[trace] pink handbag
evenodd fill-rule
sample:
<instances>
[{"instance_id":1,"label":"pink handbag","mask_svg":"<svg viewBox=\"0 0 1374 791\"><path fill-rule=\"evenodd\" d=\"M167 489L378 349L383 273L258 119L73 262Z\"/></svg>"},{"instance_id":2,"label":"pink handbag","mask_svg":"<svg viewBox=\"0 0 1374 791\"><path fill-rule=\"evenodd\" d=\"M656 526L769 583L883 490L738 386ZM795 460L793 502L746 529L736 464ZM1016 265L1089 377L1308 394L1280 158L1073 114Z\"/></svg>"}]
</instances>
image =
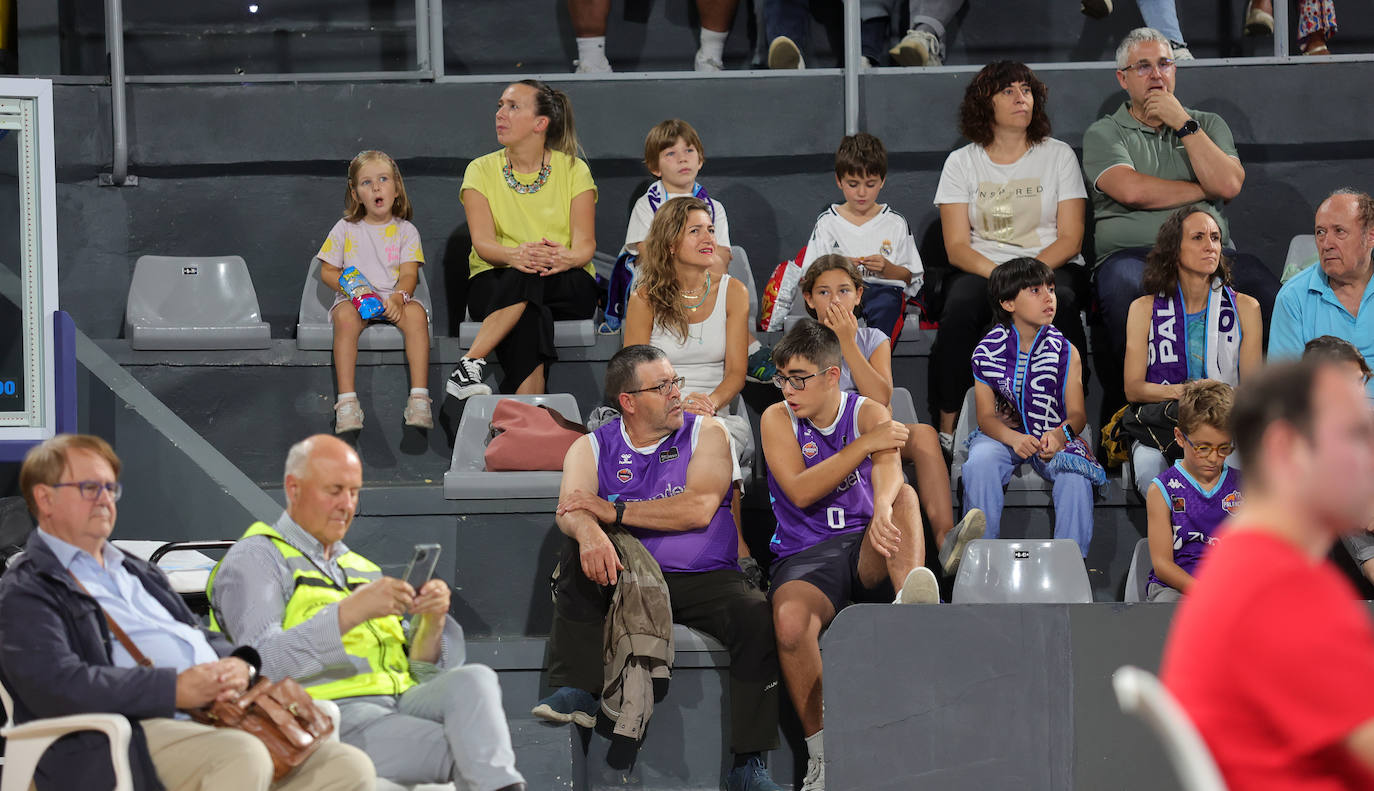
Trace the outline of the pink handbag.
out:
<instances>
[{"instance_id":1,"label":"pink handbag","mask_svg":"<svg viewBox=\"0 0 1374 791\"><path fill-rule=\"evenodd\" d=\"M584 427L565 418L555 410L512 399L503 399L497 403L491 422L491 437L484 453L485 467L487 471L562 471L565 454L576 439L587 432Z\"/></svg>"}]
</instances>

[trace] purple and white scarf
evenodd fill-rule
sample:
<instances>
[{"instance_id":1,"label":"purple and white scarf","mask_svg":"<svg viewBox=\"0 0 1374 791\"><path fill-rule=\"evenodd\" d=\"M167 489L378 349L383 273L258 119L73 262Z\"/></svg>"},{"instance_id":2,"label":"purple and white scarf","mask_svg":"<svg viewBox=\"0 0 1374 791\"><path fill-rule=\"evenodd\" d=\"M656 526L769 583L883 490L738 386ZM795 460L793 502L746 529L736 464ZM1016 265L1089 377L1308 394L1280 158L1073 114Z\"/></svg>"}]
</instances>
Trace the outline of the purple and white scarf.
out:
<instances>
[{"instance_id":1,"label":"purple and white scarf","mask_svg":"<svg viewBox=\"0 0 1374 791\"><path fill-rule=\"evenodd\" d=\"M1020 346L1019 332L1012 326L998 324L977 344L971 362L974 376L992 389L1000 401L1018 415L1024 432L1038 438L1050 431L1059 431L1068 420L1065 390L1073 347L1053 325L1046 325L1038 331L1031 345L1029 360L1024 370L1017 372L1017 359ZM1079 435L1048 463L1050 470L1075 472L1087 478L1097 487L1106 482L1105 470L1096 461L1084 440Z\"/></svg>"},{"instance_id":2,"label":"purple and white scarf","mask_svg":"<svg viewBox=\"0 0 1374 791\"><path fill-rule=\"evenodd\" d=\"M670 197L662 180L653 183L645 194L652 212L656 213ZM703 201L707 205L711 215L712 222L715 222L715 206L704 186L694 182L692 196Z\"/></svg>"},{"instance_id":3,"label":"purple and white scarf","mask_svg":"<svg viewBox=\"0 0 1374 791\"><path fill-rule=\"evenodd\" d=\"M1188 380L1185 303L1180 288L1170 295L1157 294L1154 298L1148 343L1146 381L1159 384L1179 384ZM1238 385L1239 354L1242 334L1236 304L1236 292L1214 277L1210 285L1206 308L1205 325L1204 377L1224 382L1234 387Z\"/></svg>"}]
</instances>

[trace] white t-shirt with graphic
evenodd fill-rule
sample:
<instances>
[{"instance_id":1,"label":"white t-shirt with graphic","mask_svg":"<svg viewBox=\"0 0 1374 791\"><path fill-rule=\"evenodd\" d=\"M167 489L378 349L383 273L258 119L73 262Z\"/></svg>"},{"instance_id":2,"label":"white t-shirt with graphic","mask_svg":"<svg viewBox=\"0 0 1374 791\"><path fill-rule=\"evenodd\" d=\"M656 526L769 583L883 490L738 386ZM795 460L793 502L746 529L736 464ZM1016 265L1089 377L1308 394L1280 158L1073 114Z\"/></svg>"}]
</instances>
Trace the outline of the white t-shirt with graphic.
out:
<instances>
[{"instance_id":1,"label":"white t-shirt with graphic","mask_svg":"<svg viewBox=\"0 0 1374 791\"><path fill-rule=\"evenodd\" d=\"M1060 201L1087 198L1078 160L1071 148L1057 139L1048 138L1032 147L1015 163L1004 165L993 163L982 146L972 143L952 152L946 160L934 200L934 204L967 204L971 230L971 247L996 264L1018 257L1034 257L1058 238L1057 212ZM1082 265L1083 260L1080 254L1070 261Z\"/></svg>"},{"instance_id":2,"label":"white t-shirt with graphic","mask_svg":"<svg viewBox=\"0 0 1374 791\"><path fill-rule=\"evenodd\" d=\"M913 296L920 290L923 280L923 266L908 224L902 215L887 205L882 206L876 216L861 225L855 225L840 214L835 204L818 216L801 265L801 273L805 272L816 259L823 255L837 254L849 257L862 257L881 254L895 265L908 269L913 274L909 283L864 275L865 283L891 286L904 289L909 296Z\"/></svg>"},{"instance_id":3,"label":"white t-shirt with graphic","mask_svg":"<svg viewBox=\"0 0 1374 791\"><path fill-rule=\"evenodd\" d=\"M343 269L353 265L368 280L379 297L384 300L395 290L399 277L401 264L413 261L423 266L424 260L419 233L413 224L406 220L394 219L384 225L375 225L360 221L356 222L340 219L332 228L316 255L323 262ZM336 293L334 305L349 299L341 293Z\"/></svg>"}]
</instances>

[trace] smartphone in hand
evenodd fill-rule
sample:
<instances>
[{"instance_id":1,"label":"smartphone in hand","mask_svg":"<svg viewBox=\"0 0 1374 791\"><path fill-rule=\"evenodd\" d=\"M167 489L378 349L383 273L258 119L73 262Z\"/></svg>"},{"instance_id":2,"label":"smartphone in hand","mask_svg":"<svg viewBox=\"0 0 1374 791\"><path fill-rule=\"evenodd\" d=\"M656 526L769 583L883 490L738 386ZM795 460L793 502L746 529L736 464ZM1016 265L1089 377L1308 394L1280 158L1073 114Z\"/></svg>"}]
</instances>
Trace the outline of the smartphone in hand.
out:
<instances>
[{"instance_id":1,"label":"smartphone in hand","mask_svg":"<svg viewBox=\"0 0 1374 791\"><path fill-rule=\"evenodd\" d=\"M433 577L441 547L439 544L418 544L414 546L413 553L402 578L406 582L418 593L420 589L427 581Z\"/></svg>"}]
</instances>

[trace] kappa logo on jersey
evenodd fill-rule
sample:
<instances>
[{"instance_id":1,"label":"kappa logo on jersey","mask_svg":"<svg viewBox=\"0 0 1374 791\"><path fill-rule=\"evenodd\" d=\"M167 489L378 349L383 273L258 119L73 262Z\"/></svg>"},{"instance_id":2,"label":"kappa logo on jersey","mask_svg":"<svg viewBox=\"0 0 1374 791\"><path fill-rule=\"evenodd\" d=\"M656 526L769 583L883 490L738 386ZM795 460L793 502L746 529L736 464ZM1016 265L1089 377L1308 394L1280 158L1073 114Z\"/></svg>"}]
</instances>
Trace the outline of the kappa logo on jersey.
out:
<instances>
[{"instance_id":1,"label":"kappa logo on jersey","mask_svg":"<svg viewBox=\"0 0 1374 791\"><path fill-rule=\"evenodd\" d=\"M1243 498L1240 492L1232 492L1225 497L1223 501L1222 506L1226 513L1232 513L1234 509L1240 506L1243 502Z\"/></svg>"},{"instance_id":2,"label":"kappa logo on jersey","mask_svg":"<svg viewBox=\"0 0 1374 791\"><path fill-rule=\"evenodd\" d=\"M628 453L623 453L620 457L620 464L627 465L632 463L632 456Z\"/></svg>"},{"instance_id":3,"label":"kappa logo on jersey","mask_svg":"<svg viewBox=\"0 0 1374 791\"><path fill-rule=\"evenodd\" d=\"M1180 489L1184 487L1183 483L1177 479L1172 479L1167 484L1169 488L1174 489Z\"/></svg>"},{"instance_id":4,"label":"kappa logo on jersey","mask_svg":"<svg viewBox=\"0 0 1374 791\"><path fill-rule=\"evenodd\" d=\"M808 458L814 458L819 452L817 444L813 441L807 441L801 448L803 454Z\"/></svg>"},{"instance_id":5,"label":"kappa logo on jersey","mask_svg":"<svg viewBox=\"0 0 1374 791\"><path fill-rule=\"evenodd\" d=\"M619 469L616 474L619 481L623 483L627 483L631 481L633 474L631 470L627 468Z\"/></svg>"}]
</instances>

